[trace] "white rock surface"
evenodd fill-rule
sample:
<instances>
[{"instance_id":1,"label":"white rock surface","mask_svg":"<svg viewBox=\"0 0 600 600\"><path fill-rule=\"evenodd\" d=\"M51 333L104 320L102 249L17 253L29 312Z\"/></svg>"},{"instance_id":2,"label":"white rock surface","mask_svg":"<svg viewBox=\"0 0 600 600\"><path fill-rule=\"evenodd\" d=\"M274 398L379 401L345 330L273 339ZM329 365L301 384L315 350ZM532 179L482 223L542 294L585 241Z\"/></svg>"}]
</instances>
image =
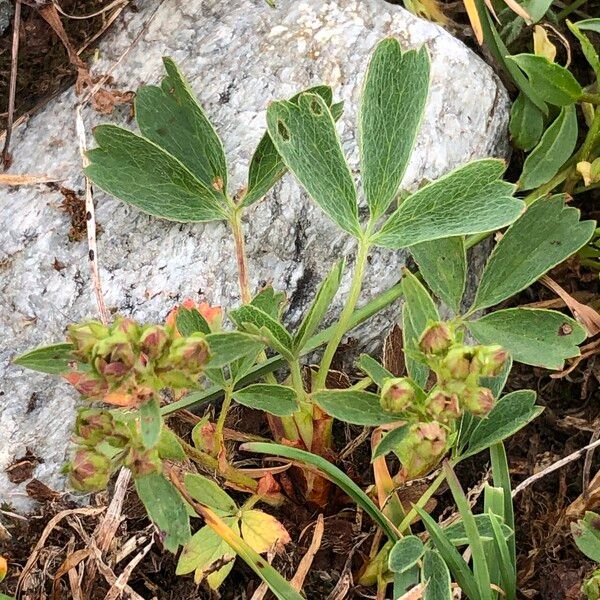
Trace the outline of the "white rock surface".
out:
<instances>
[{"instance_id":1,"label":"white rock surface","mask_svg":"<svg viewBox=\"0 0 600 600\"><path fill-rule=\"evenodd\" d=\"M118 89L134 89L142 82L157 82L162 75L161 55L170 55L181 65L223 139L234 185L243 185L250 156L265 127L265 108L269 99L285 97L320 81L333 85L336 98L345 100L345 113L339 125L344 147L353 165L357 165L355 118L364 71L372 48L384 36L395 35L407 48L427 44L432 58L432 81L426 115L404 185L414 187L426 179L435 178L471 158L506 154L507 94L489 67L446 31L381 0L279 0L274 10L262 0L145 0L137 13L129 12L103 40L94 73L104 73L122 58L112 73ZM23 510L29 505L23 485L11 485L3 470L29 448L41 461L33 475L55 488L62 484L59 468L66 456L75 403L71 389L54 377L26 372L9 364L11 357L37 345L62 340L66 323L98 315L88 276L86 241L69 242L70 219L60 208L63 196L55 189L43 186L0 191L0 498ZM232 244L225 225L178 225L154 219L97 192L97 219L102 229L98 242L103 287L109 309L143 320L162 319L173 304L186 297L200 298L230 307L238 302ZM316 286L338 256L352 253L353 244L308 201L289 175L252 213L246 227L252 286L267 280L290 294L289 321L295 322L311 298ZM14 173L44 173L64 178L63 185L81 193L83 186L75 130L74 93L68 90L14 133ZM374 251L365 284L365 297L373 297L397 281L406 260L406 253ZM362 329L361 344L372 345L398 314L398 306ZM86 109L83 114L88 127L108 119ZM130 122L129 110L117 110L108 120L120 123ZM55 260L65 266L56 271Z\"/></svg>"}]
</instances>

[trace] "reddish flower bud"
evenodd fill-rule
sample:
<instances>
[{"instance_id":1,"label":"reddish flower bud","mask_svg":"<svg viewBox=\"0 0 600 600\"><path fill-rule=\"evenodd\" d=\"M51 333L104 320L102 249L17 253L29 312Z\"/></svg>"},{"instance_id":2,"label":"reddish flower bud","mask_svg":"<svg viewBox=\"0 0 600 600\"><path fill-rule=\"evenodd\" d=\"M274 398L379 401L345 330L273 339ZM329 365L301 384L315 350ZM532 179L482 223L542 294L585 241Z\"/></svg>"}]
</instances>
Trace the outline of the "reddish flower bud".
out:
<instances>
[{"instance_id":1,"label":"reddish flower bud","mask_svg":"<svg viewBox=\"0 0 600 600\"><path fill-rule=\"evenodd\" d=\"M94 373L77 371L72 371L65 374L64 379L68 382L83 396L89 399L95 399L102 398L108 390L108 384L100 377Z\"/></svg>"},{"instance_id":2,"label":"reddish flower bud","mask_svg":"<svg viewBox=\"0 0 600 600\"><path fill-rule=\"evenodd\" d=\"M432 391L427 398L426 403L428 412L437 420L445 423L449 421L457 419L460 415L460 410L458 396L456 393L451 393L438 389Z\"/></svg>"},{"instance_id":3,"label":"reddish flower bud","mask_svg":"<svg viewBox=\"0 0 600 600\"><path fill-rule=\"evenodd\" d=\"M153 360L159 358L162 354L169 340L169 335L164 327L157 325L153 325L144 328L139 340L140 349L148 359Z\"/></svg>"},{"instance_id":4,"label":"reddish flower bud","mask_svg":"<svg viewBox=\"0 0 600 600\"><path fill-rule=\"evenodd\" d=\"M416 394L414 383L408 377L402 377L398 378L389 378L384 381L381 391L380 402L381 406L386 412L395 413L399 413L406 410L415 402Z\"/></svg>"},{"instance_id":5,"label":"reddish flower bud","mask_svg":"<svg viewBox=\"0 0 600 600\"><path fill-rule=\"evenodd\" d=\"M89 322L80 324L73 324L68 326L68 338L74 346L76 352L81 358L88 359L96 343L109 335L109 328L99 322L93 321Z\"/></svg>"},{"instance_id":6,"label":"reddish flower bud","mask_svg":"<svg viewBox=\"0 0 600 600\"><path fill-rule=\"evenodd\" d=\"M453 342L453 337L449 327L446 323L438 322L427 327L420 338L419 345L420 350L425 354L430 355L438 355L442 354L448 350Z\"/></svg>"},{"instance_id":7,"label":"reddish flower bud","mask_svg":"<svg viewBox=\"0 0 600 600\"><path fill-rule=\"evenodd\" d=\"M402 464L404 477L413 478L426 472L439 461L445 452L447 439L446 432L438 423L417 423L412 425L408 433L394 450Z\"/></svg>"},{"instance_id":8,"label":"reddish flower bud","mask_svg":"<svg viewBox=\"0 0 600 600\"><path fill-rule=\"evenodd\" d=\"M492 392L490 389L483 387L479 387L474 389L467 389L462 397L463 404L466 409L475 415L480 416L484 416L490 412L494 405L495 400Z\"/></svg>"},{"instance_id":9,"label":"reddish flower bud","mask_svg":"<svg viewBox=\"0 0 600 600\"><path fill-rule=\"evenodd\" d=\"M509 356L508 352L498 345L493 345L489 346L481 346L477 347L477 352L481 365L480 374L486 376L497 376L502 370Z\"/></svg>"},{"instance_id":10,"label":"reddish flower bud","mask_svg":"<svg viewBox=\"0 0 600 600\"><path fill-rule=\"evenodd\" d=\"M202 333L195 333L188 337L175 339L172 345L168 357L168 361L173 368L181 370L193 375L199 374L210 357L208 346Z\"/></svg>"},{"instance_id":11,"label":"reddish flower bud","mask_svg":"<svg viewBox=\"0 0 600 600\"><path fill-rule=\"evenodd\" d=\"M442 371L448 378L458 380L465 380L472 373L475 366L473 363L473 352L471 348L467 346L455 346L449 350L442 364Z\"/></svg>"},{"instance_id":12,"label":"reddish flower bud","mask_svg":"<svg viewBox=\"0 0 600 600\"><path fill-rule=\"evenodd\" d=\"M93 446L103 441L113 431L114 423L113 417L108 411L100 409L80 409L78 412L75 425L75 433L84 445Z\"/></svg>"},{"instance_id":13,"label":"reddish flower bud","mask_svg":"<svg viewBox=\"0 0 600 600\"><path fill-rule=\"evenodd\" d=\"M72 461L67 467L67 471L69 475L69 483L75 490L86 492L98 491L106 487L110 478L110 470L111 464L109 458L101 453L89 448L80 448L76 452Z\"/></svg>"},{"instance_id":14,"label":"reddish flower bud","mask_svg":"<svg viewBox=\"0 0 600 600\"><path fill-rule=\"evenodd\" d=\"M128 468L130 468L134 476L141 476L160 472L162 468L162 462L156 449L148 449L132 448L130 450L125 463Z\"/></svg>"}]
</instances>

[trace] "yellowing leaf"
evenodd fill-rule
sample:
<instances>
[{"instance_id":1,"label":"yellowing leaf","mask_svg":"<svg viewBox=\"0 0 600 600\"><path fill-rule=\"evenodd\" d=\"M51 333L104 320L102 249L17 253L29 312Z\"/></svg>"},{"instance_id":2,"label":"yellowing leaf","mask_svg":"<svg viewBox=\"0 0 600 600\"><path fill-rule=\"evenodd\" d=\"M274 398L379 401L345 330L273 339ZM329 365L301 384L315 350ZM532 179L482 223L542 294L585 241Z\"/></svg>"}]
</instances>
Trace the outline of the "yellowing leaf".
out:
<instances>
[{"instance_id":1,"label":"yellowing leaf","mask_svg":"<svg viewBox=\"0 0 600 600\"><path fill-rule=\"evenodd\" d=\"M8 567L6 558L0 555L0 582L3 581L6 576Z\"/></svg>"},{"instance_id":2,"label":"yellowing leaf","mask_svg":"<svg viewBox=\"0 0 600 600\"><path fill-rule=\"evenodd\" d=\"M482 46L484 38L483 31L481 21L478 12L477 7L474 0L463 0L464 5L470 22L478 43Z\"/></svg>"},{"instance_id":3,"label":"yellowing leaf","mask_svg":"<svg viewBox=\"0 0 600 600\"><path fill-rule=\"evenodd\" d=\"M534 50L535 55L546 57L550 62L554 62L557 51L555 46L549 39L546 31L541 25L535 25L533 36Z\"/></svg>"},{"instance_id":4,"label":"yellowing leaf","mask_svg":"<svg viewBox=\"0 0 600 600\"><path fill-rule=\"evenodd\" d=\"M273 517L259 510L252 509L252 510L243 511L241 519L241 531L242 537L255 552L260 553L264 553L273 547L287 544L291 539L287 531L279 521Z\"/></svg>"}]
</instances>

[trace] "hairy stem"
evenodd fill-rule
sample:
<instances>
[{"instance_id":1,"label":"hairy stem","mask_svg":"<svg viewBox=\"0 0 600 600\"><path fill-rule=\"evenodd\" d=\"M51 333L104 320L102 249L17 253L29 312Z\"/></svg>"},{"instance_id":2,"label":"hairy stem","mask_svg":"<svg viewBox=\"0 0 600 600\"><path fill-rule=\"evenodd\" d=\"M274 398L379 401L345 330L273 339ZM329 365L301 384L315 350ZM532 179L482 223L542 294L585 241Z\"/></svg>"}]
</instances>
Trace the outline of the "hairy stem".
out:
<instances>
[{"instance_id":1,"label":"hairy stem","mask_svg":"<svg viewBox=\"0 0 600 600\"><path fill-rule=\"evenodd\" d=\"M224 389L225 394L224 398L216 425L215 433L216 451L217 456L222 451L224 442L223 431L227 414L231 405L232 399L232 389Z\"/></svg>"},{"instance_id":2,"label":"hairy stem","mask_svg":"<svg viewBox=\"0 0 600 600\"><path fill-rule=\"evenodd\" d=\"M257 481L242 473L237 469L228 465L225 469L221 469L217 459L191 445L179 438L179 442L183 448L187 456L194 462L208 472L213 473L218 473L228 482L251 492L256 492L258 488Z\"/></svg>"},{"instance_id":3,"label":"hairy stem","mask_svg":"<svg viewBox=\"0 0 600 600\"><path fill-rule=\"evenodd\" d=\"M367 234L359 240L356 263L350 290L346 303L324 352L316 379L315 384L315 390L324 389L326 386L326 378L336 351L343 337L350 327L352 316L361 292L368 253L370 246Z\"/></svg>"},{"instance_id":4,"label":"hairy stem","mask_svg":"<svg viewBox=\"0 0 600 600\"><path fill-rule=\"evenodd\" d=\"M576 164L583 161L587 161L591 159L595 151L600 144L600 107L596 107L593 120L585 139L574 159L574 165L565 184L565 192L572 194L576 184L580 177L576 169Z\"/></svg>"},{"instance_id":5,"label":"hairy stem","mask_svg":"<svg viewBox=\"0 0 600 600\"><path fill-rule=\"evenodd\" d=\"M247 304L252 301L248 278L247 262L244 237L241 220L241 209L235 209L231 216L230 223L235 244L236 262L237 260L239 286L241 295L242 303Z\"/></svg>"},{"instance_id":6,"label":"hairy stem","mask_svg":"<svg viewBox=\"0 0 600 600\"><path fill-rule=\"evenodd\" d=\"M409 529L412 522L417 516L417 512L414 507L424 508L427 503L443 482L445 478L445 473L442 471L413 506L413 507L404 518L398 527L398 530L403 534Z\"/></svg>"}]
</instances>

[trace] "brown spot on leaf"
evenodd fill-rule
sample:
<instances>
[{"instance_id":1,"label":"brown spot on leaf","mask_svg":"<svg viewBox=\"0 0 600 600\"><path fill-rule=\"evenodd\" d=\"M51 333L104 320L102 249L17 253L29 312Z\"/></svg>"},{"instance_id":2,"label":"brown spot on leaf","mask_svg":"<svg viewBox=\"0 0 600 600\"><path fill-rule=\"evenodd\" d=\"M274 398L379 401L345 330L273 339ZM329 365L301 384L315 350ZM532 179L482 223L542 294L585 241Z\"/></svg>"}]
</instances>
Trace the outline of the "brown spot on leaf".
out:
<instances>
[{"instance_id":1,"label":"brown spot on leaf","mask_svg":"<svg viewBox=\"0 0 600 600\"><path fill-rule=\"evenodd\" d=\"M560 326L558 334L560 336L566 336L571 334L573 330L572 326L568 323L565 322Z\"/></svg>"}]
</instances>

